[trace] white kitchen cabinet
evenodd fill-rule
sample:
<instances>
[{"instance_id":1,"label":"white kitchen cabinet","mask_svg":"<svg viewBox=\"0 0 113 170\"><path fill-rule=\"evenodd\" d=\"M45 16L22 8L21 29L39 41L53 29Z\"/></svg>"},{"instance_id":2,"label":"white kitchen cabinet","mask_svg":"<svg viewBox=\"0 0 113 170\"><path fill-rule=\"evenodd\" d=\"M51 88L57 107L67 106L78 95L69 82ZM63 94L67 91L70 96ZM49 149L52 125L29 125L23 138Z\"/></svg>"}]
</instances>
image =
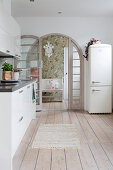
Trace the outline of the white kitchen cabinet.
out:
<instances>
[{"instance_id":1,"label":"white kitchen cabinet","mask_svg":"<svg viewBox=\"0 0 113 170\"><path fill-rule=\"evenodd\" d=\"M20 47L21 31L19 25L18 25L12 16L10 16L4 8L2 3L0 3L0 56L18 56L16 57L20 56Z\"/></svg>"},{"instance_id":2,"label":"white kitchen cabinet","mask_svg":"<svg viewBox=\"0 0 113 170\"><path fill-rule=\"evenodd\" d=\"M29 125L30 121L35 118L36 118L36 101L33 101L32 98L32 88L35 83L32 83L14 92L13 91L12 98L12 133L13 131L12 140L12 146L13 150L12 154L13 156L15 152L17 148L17 147L22 139L23 135L24 135L26 130ZM15 136L16 138L18 140L15 140ZM18 130L18 134L17 132Z\"/></svg>"},{"instance_id":3,"label":"white kitchen cabinet","mask_svg":"<svg viewBox=\"0 0 113 170\"><path fill-rule=\"evenodd\" d=\"M11 35L14 35L15 36L20 33L20 28L18 24L14 18L10 15L9 14L5 8L4 7L2 3L0 1L0 27L6 32Z\"/></svg>"},{"instance_id":4,"label":"white kitchen cabinet","mask_svg":"<svg viewBox=\"0 0 113 170\"><path fill-rule=\"evenodd\" d=\"M29 123L32 117L33 118L34 117L33 113L32 102L32 84L31 84L27 86L26 89L26 97L27 95L26 100L27 98L26 103L26 117L27 123ZM36 111L36 108L35 109Z\"/></svg>"},{"instance_id":5,"label":"white kitchen cabinet","mask_svg":"<svg viewBox=\"0 0 113 170\"><path fill-rule=\"evenodd\" d=\"M26 92L25 93L26 88L22 88L12 93L12 125L11 123L12 127L12 158L22 138L24 133L25 133L25 129L26 128L22 127L23 126L23 122L25 122L25 116L26 104L24 100L24 95Z\"/></svg>"},{"instance_id":6,"label":"white kitchen cabinet","mask_svg":"<svg viewBox=\"0 0 113 170\"><path fill-rule=\"evenodd\" d=\"M9 35L9 34L5 32L0 28L0 55L4 55L2 56L6 55L10 55L14 56L15 55L14 42L14 37Z\"/></svg>"},{"instance_id":7,"label":"white kitchen cabinet","mask_svg":"<svg viewBox=\"0 0 113 170\"><path fill-rule=\"evenodd\" d=\"M21 57L21 35L20 34L16 36L15 35L14 42L15 46L14 44L15 50L14 48L15 52L15 56L17 57Z\"/></svg>"},{"instance_id":8,"label":"white kitchen cabinet","mask_svg":"<svg viewBox=\"0 0 113 170\"><path fill-rule=\"evenodd\" d=\"M32 100L33 89L32 88L34 83L34 87L36 83L36 82L34 81L16 91L12 92L0 92L0 112L2 115L0 119L0 132L1 136L0 147L0 165L1 169L8 170L13 170L12 164L13 157L29 125L32 119L34 119L36 116L36 101ZM36 93L36 88L35 91Z\"/></svg>"}]
</instances>

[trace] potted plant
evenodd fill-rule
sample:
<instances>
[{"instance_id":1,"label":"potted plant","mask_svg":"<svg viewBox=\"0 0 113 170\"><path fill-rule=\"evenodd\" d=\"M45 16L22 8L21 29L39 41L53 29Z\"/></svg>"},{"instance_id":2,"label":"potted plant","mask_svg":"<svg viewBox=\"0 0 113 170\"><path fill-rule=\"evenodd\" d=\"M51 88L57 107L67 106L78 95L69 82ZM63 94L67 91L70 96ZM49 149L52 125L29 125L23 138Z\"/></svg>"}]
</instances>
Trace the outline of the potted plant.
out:
<instances>
[{"instance_id":1,"label":"potted plant","mask_svg":"<svg viewBox=\"0 0 113 170\"><path fill-rule=\"evenodd\" d=\"M100 41L93 38L87 43L87 46L85 48L85 55L83 55L86 59L87 61L88 59L88 50L90 45L98 44L102 43Z\"/></svg>"},{"instance_id":2,"label":"potted plant","mask_svg":"<svg viewBox=\"0 0 113 170\"><path fill-rule=\"evenodd\" d=\"M14 80L18 80L19 78L20 71L23 71L20 69L14 69L14 73L13 76Z\"/></svg>"},{"instance_id":3,"label":"potted plant","mask_svg":"<svg viewBox=\"0 0 113 170\"><path fill-rule=\"evenodd\" d=\"M2 71L3 69L2 75L2 79L5 80L12 80L12 79L13 65L6 62L2 65Z\"/></svg>"}]
</instances>

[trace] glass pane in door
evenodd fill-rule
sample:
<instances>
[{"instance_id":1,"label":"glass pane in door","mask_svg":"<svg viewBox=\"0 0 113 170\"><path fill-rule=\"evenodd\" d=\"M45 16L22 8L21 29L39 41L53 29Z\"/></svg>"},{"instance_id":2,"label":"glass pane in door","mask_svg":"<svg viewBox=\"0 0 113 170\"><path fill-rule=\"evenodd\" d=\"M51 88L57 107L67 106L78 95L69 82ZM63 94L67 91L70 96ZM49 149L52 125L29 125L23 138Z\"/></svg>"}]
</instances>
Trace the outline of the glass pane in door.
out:
<instances>
[{"instance_id":1,"label":"glass pane in door","mask_svg":"<svg viewBox=\"0 0 113 170\"><path fill-rule=\"evenodd\" d=\"M80 107L80 91L81 93L80 88L80 59L79 54L74 44L72 42L72 60L71 58L72 64L72 93L71 91L72 96L70 97L72 97L71 104L71 109L79 109Z\"/></svg>"},{"instance_id":2,"label":"glass pane in door","mask_svg":"<svg viewBox=\"0 0 113 170\"><path fill-rule=\"evenodd\" d=\"M17 65L17 67L22 69L21 75L21 79L26 80L26 79L29 80L33 79L37 80L37 88L36 90L37 98L36 100L38 107L41 103L40 81L40 77L41 73L40 75L41 70L39 54L39 39L37 38L32 38L28 36L26 38L26 36L24 37L23 35L21 42L21 57L18 62Z\"/></svg>"}]
</instances>

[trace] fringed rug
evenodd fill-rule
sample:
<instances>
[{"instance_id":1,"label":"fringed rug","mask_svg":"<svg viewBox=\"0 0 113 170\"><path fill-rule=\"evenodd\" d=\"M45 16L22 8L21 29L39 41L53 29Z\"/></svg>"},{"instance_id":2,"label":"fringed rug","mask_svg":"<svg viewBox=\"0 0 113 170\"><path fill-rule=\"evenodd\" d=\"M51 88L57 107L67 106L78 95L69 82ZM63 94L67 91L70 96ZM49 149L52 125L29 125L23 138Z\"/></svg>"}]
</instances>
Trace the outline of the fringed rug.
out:
<instances>
[{"instance_id":1,"label":"fringed rug","mask_svg":"<svg viewBox=\"0 0 113 170\"><path fill-rule=\"evenodd\" d=\"M70 148L70 147L75 149L76 148L80 148L80 144L79 140L77 136L77 132L76 128L74 124L44 124L40 125L37 132L32 145L33 149L34 148L44 149L42 148L50 149L55 148L57 149Z\"/></svg>"}]
</instances>

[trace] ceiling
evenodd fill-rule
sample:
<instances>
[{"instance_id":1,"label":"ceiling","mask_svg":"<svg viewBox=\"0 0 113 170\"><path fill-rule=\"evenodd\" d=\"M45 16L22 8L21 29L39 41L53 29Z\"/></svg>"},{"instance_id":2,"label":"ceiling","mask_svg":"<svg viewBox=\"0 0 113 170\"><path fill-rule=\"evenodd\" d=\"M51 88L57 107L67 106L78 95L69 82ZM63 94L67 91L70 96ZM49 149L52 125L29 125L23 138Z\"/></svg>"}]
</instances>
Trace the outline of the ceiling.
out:
<instances>
[{"instance_id":1,"label":"ceiling","mask_svg":"<svg viewBox=\"0 0 113 170\"><path fill-rule=\"evenodd\" d=\"M106 17L113 16L113 0L34 0L34 2L30 2L30 0L12 0L12 15L16 17L56 17L60 16L67 17L98 17L96 16L102 17ZM62 14L58 14L61 10Z\"/></svg>"}]
</instances>

